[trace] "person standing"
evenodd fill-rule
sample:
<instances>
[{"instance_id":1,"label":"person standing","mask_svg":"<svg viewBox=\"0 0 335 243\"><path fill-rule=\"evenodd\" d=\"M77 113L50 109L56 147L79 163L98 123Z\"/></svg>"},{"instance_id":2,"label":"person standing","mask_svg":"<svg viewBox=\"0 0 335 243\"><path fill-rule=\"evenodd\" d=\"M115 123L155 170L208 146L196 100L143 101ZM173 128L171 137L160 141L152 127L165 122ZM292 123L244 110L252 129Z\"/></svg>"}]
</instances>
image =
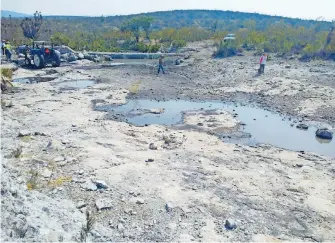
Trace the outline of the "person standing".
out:
<instances>
[{"instance_id":1,"label":"person standing","mask_svg":"<svg viewBox=\"0 0 335 243\"><path fill-rule=\"evenodd\" d=\"M3 40L1 44L2 54L4 57L5 53L5 43L6 45L5 40Z\"/></svg>"},{"instance_id":2,"label":"person standing","mask_svg":"<svg viewBox=\"0 0 335 243\"><path fill-rule=\"evenodd\" d=\"M260 74L264 74L265 67L267 60L267 54L265 53L263 53L260 59Z\"/></svg>"},{"instance_id":3,"label":"person standing","mask_svg":"<svg viewBox=\"0 0 335 243\"><path fill-rule=\"evenodd\" d=\"M163 58L164 58L162 54L159 58L159 59L158 73L156 74L159 74L161 69L163 73L164 75L165 73L163 65L164 61L163 63Z\"/></svg>"},{"instance_id":4,"label":"person standing","mask_svg":"<svg viewBox=\"0 0 335 243\"><path fill-rule=\"evenodd\" d=\"M5 52L7 59L7 61L11 61L12 52L11 54L12 48L9 41L6 41L6 43L4 47L5 48Z\"/></svg>"}]
</instances>

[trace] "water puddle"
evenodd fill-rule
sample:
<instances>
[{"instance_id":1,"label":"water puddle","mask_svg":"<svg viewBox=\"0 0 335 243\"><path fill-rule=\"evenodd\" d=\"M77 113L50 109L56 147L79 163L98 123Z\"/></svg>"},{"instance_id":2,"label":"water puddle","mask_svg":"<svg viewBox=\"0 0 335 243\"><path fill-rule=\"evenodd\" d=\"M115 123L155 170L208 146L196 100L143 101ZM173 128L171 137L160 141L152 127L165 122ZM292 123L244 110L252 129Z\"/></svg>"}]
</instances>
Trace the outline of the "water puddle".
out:
<instances>
[{"instance_id":1,"label":"water puddle","mask_svg":"<svg viewBox=\"0 0 335 243\"><path fill-rule=\"evenodd\" d=\"M67 90L79 89L86 88L90 86L91 86L97 82L93 80L72 80L70 81L66 81L58 83L57 86L58 86L62 89Z\"/></svg>"},{"instance_id":2,"label":"water puddle","mask_svg":"<svg viewBox=\"0 0 335 243\"><path fill-rule=\"evenodd\" d=\"M95 105L96 110L108 112L108 116L118 119L123 117L129 123L140 126L151 124L182 126L184 113L188 111L204 111L210 114L218 110L223 110L235 115L236 119L240 121L240 125L237 126L235 131L230 134L225 130L215 134L219 136L226 142L241 143L253 144L261 143L264 144L270 144L278 147L295 151L305 151L312 152L331 157L335 157L335 140L323 140L316 137L315 134L317 128L313 126L309 126L307 130L296 128L300 121L285 116L254 107L231 104L227 104L220 102L195 102L179 100L162 101L144 100L131 100L124 105L119 106L111 105Z\"/></svg>"},{"instance_id":3,"label":"water puddle","mask_svg":"<svg viewBox=\"0 0 335 243\"><path fill-rule=\"evenodd\" d=\"M13 79L14 84L15 83L28 84L44 82L48 82L53 80L57 78L55 77L27 77L25 78L21 78Z\"/></svg>"}]
</instances>

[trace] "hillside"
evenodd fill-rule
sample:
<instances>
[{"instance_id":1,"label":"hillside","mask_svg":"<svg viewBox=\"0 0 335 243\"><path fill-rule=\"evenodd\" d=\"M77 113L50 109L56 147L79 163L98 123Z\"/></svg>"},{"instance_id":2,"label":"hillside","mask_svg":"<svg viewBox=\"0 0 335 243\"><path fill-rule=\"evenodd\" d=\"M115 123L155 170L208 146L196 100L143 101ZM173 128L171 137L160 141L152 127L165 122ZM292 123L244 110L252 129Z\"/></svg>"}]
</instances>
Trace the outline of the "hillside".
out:
<instances>
[{"instance_id":1,"label":"hillside","mask_svg":"<svg viewBox=\"0 0 335 243\"><path fill-rule=\"evenodd\" d=\"M45 21L41 33L41 38L48 39L54 32L61 32L67 34L71 34L76 31L83 32L94 32L94 33L110 31L114 27L119 27L125 21L129 20L134 17L143 16L153 17L152 29L157 30L166 28L199 27L209 29L217 22L217 30L234 31L243 28L252 28L263 31L275 23L282 23L294 27L302 27L315 29L317 31L324 30L328 30L332 24L331 22L322 21L306 20L266 15L254 13L248 13L228 11L204 10L177 10L175 11L167 11L147 13L134 15L90 17L62 16L46 16ZM21 20L17 19L13 19L10 27L8 19L2 19L2 36L10 39L11 36L17 29Z\"/></svg>"},{"instance_id":2,"label":"hillside","mask_svg":"<svg viewBox=\"0 0 335 243\"><path fill-rule=\"evenodd\" d=\"M334 59L335 45L335 31L329 32L332 22L297 19L253 13L247 13L227 11L201 10L177 10L124 16L94 17L64 16L44 16L43 24L38 34L37 40L51 40L58 44L65 44L76 50L111 51L115 52L122 51L157 52L161 47L166 49L172 47L176 50L190 42L211 39L221 40L228 32L234 33L237 38L236 48L241 47L247 50L257 50L284 54L303 53L310 59L316 55L325 59ZM28 41L24 37L20 26L22 19L18 18L2 18L2 24L1 33L3 38L10 40L15 44L24 44ZM147 27L146 32L142 24L146 22ZM151 39L151 42L145 43L141 41ZM220 56L221 51L215 54Z\"/></svg>"},{"instance_id":3,"label":"hillside","mask_svg":"<svg viewBox=\"0 0 335 243\"><path fill-rule=\"evenodd\" d=\"M22 13L14 12L16 11L1 10L1 17L3 17L7 18L11 16L13 18L19 18L31 16L31 15L26 14Z\"/></svg>"}]
</instances>

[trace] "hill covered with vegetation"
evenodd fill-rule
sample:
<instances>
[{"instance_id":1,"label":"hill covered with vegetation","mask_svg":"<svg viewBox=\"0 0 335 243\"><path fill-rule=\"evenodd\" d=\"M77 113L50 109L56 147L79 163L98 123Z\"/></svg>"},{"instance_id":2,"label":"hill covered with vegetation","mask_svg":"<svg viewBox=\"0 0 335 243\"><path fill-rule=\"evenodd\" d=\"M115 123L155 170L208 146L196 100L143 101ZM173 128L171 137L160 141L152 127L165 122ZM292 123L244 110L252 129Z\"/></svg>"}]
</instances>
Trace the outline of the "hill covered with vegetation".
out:
<instances>
[{"instance_id":1,"label":"hill covered with vegetation","mask_svg":"<svg viewBox=\"0 0 335 243\"><path fill-rule=\"evenodd\" d=\"M334 23L325 21L306 20L259 14L228 11L204 10L175 10L123 16L78 17L72 16L43 16L43 23L39 31L38 39L50 40L67 45L79 50L83 49L101 51L119 51L123 50L146 51L157 51L160 46L179 48L188 42L212 38L220 40L229 32L237 34L237 46L252 50L257 49L283 53L294 52L301 52L310 55L323 51L332 54L335 50L334 31L329 32ZM25 42L20 25L23 19L9 18L2 18L2 37L18 43Z\"/></svg>"}]
</instances>

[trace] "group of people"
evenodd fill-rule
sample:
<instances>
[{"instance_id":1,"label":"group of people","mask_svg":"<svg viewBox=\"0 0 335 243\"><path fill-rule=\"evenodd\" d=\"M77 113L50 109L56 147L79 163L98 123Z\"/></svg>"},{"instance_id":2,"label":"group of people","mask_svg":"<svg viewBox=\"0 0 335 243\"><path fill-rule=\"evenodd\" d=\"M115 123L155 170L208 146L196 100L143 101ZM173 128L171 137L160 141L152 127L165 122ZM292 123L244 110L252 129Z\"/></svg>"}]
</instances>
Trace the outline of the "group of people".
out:
<instances>
[{"instance_id":1,"label":"group of people","mask_svg":"<svg viewBox=\"0 0 335 243\"><path fill-rule=\"evenodd\" d=\"M260 74L264 74L265 68L265 67L267 60L268 56L267 53L264 52L261 57L260 60L260 68L258 69L258 73ZM163 74L165 74L165 73L163 65L164 61L163 62L164 57L161 55L159 58L158 69L158 73L156 74L159 74L162 69Z\"/></svg>"},{"instance_id":2,"label":"group of people","mask_svg":"<svg viewBox=\"0 0 335 243\"><path fill-rule=\"evenodd\" d=\"M11 45L9 41L3 40L1 46L2 51L2 55L5 55L8 61L12 60L11 59L12 53L12 49Z\"/></svg>"}]
</instances>

